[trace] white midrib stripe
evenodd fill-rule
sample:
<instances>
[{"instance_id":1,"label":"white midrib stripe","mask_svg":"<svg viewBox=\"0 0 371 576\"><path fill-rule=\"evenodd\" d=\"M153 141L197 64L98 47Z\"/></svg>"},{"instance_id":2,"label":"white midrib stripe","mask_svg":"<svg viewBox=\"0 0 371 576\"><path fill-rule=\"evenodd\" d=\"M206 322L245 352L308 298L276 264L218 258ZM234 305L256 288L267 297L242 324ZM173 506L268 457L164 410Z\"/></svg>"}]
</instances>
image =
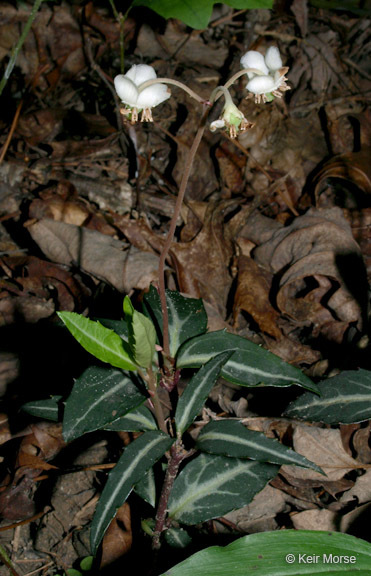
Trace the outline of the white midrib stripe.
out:
<instances>
[{"instance_id":1,"label":"white midrib stripe","mask_svg":"<svg viewBox=\"0 0 371 576\"><path fill-rule=\"evenodd\" d=\"M188 402L188 403L182 414L181 420L178 424L178 429L182 431L183 433L184 429L184 423L186 423L188 419L190 413L193 407L195 402L194 401L198 399L199 395L200 389L197 390L198 394L193 395L193 403L192 401ZM210 367L210 369L204 374L203 379L204 377L204 382L208 380L209 374L213 371L215 367Z\"/></svg>"},{"instance_id":2,"label":"white midrib stripe","mask_svg":"<svg viewBox=\"0 0 371 576\"><path fill-rule=\"evenodd\" d=\"M99 396L99 398L94 402L90 405L88 409L84 411L84 413L81 417L76 419L74 425L71 430L74 431L81 421L85 419L88 414L100 403L106 399L117 391L124 386L123 381L121 381L113 387L108 390L103 396Z\"/></svg>"},{"instance_id":3,"label":"white midrib stripe","mask_svg":"<svg viewBox=\"0 0 371 576\"><path fill-rule=\"evenodd\" d=\"M207 493L211 492L224 484L229 480L237 475L242 471L251 476L257 476L249 469L254 467L259 463L255 462L244 462L232 468L208 482L198 483L196 491L193 484L189 485L188 489L181 498L181 504L174 508L174 505L169 511L169 515L174 518L179 517L179 511L184 511L187 507L188 503L193 501L196 502ZM184 499L184 495L188 492L190 487L190 496ZM195 507L192 505L191 510ZM204 467L207 468L207 463ZM200 489L203 485L204 487Z\"/></svg>"},{"instance_id":4,"label":"white midrib stripe","mask_svg":"<svg viewBox=\"0 0 371 576\"><path fill-rule=\"evenodd\" d=\"M236 362L231 359L224 365L230 369L234 368L240 372L245 372L254 374L268 378L272 379L276 376L283 380L293 382L301 382L298 378L290 376L285 376L279 373L277 374L267 373L260 369L255 368L251 366L247 367ZM201 363L202 364L207 362L211 358L208 356L202 356L199 355L195 356L185 356L186 364L183 363L184 357L180 360L180 367L191 366L195 360L197 364ZM224 352L231 351L237 351L237 349L229 349Z\"/></svg>"},{"instance_id":5,"label":"white midrib stripe","mask_svg":"<svg viewBox=\"0 0 371 576\"><path fill-rule=\"evenodd\" d=\"M248 440L234 437L231 441L231 436L226 434L220 433L208 432L210 433L203 433L199 439L201 443L203 439L210 440L219 440L235 444L239 444L243 446L247 446L266 453L269 454L280 457L280 453L272 449L260 446L260 445Z\"/></svg>"},{"instance_id":6,"label":"white midrib stripe","mask_svg":"<svg viewBox=\"0 0 371 576\"><path fill-rule=\"evenodd\" d=\"M351 394L353 395L339 396L334 397L336 398L327 399L319 398L318 401L313 401L297 408L301 410L308 408L316 407L318 406L323 407L337 404L342 402L346 404L352 401L357 402L363 402L367 400L371 400L371 394Z\"/></svg>"},{"instance_id":7,"label":"white midrib stripe","mask_svg":"<svg viewBox=\"0 0 371 576\"><path fill-rule=\"evenodd\" d=\"M101 527L104 522L108 512L110 510L112 503L125 482L137 465L138 461L142 460L145 455L148 454L155 445L163 441L165 439L162 437L153 439L145 448L145 452L143 449L138 453L125 470L122 475L120 481L116 486L111 495L109 499L105 504L105 508L106 514L104 513L100 516L100 520L97 524L96 533L99 534Z\"/></svg>"},{"instance_id":8,"label":"white midrib stripe","mask_svg":"<svg viewBox=\"0 0 371 576\"><path fill-rule=\"evenodd\" d=\"M171 311L172 315L172 319L173 321L171 326L172 330L172 347L171 354L175 355L180 345L180 341L179 338L182 327L186 322L188 320L181 321L172 302L169 297L168 306Z\"/></svg>"}]
</instances>

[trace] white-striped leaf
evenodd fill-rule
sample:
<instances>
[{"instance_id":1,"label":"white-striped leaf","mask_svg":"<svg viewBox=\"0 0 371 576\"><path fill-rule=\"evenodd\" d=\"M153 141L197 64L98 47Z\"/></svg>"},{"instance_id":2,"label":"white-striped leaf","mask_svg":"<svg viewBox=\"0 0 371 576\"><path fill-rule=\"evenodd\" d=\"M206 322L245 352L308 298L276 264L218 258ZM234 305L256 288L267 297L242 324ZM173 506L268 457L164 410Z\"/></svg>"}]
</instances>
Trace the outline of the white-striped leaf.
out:
<instances>
[{"instance_id":1,"label":"white-striped leaf","mask_svg":"<svg viewBox=\"0 0 371 576\"><path fill-rule=\"evenodd\" d=\"M171 519L190 525L221 516L236 508L240 508L249 503L255 495L263 489L267 482L273 478L279 470L279 466L259 462L206 454L202 453L186 465L175 481L169 502L169 515Z\"/></svg>"},{"instance_id":2,"label":"white-striped leaf","mask_svg":"<svg viewBox=\"0 0 371 576\"><path fill-rule=\"evenodd\" d=\"M177 368L197 368L205 363L217 354L230 350L235 352L227 363L223 366L221 374L225 379L243 386L285 386L298 385L318 393L318 387L298 369L282 360L277 356L244 338L224 331L216 331L199 336L185 343L179 351L176 362Z\"/></svg>"},{"instance_id":3,"label":"white-striped leaf","mask_svg":"<svg viewBox=\"0 0 371 576\"><path fill-rule=\"evenodd\" d=\"M182 296L179 292L175 291L166 290L166 297L169 320L169 334L170 356L175 357L180 346L186 341L198 335L206 332L207 324L207 315L201 299L195 299ZM157 291L152 285L149 292L144 299L146 314L152 318L157 324L162 334L162 316L160 299Z\"/></svg>"},{"instance_id":4,"label":"white-striped leaf","mask_svg":"<svg viewBox=\"0 0 371 576\"><path fill-rule=\"evenodd\" d=\"M146 398L129 377L118 369L93 366L87 369L75 383L71 393L66 402L63 423L63 435L66 441L71 441L86 433L100 429L111 423L132 410L144 402Z\"/></svg>"},{"instance_id":5,"label":"white-striped leaf","mask_svg":"<svg viewBox=\"0 0 371 576\"><path fill-rule=\"evenodd\" d=\"M50 397L51 398L36 401L32 401L22 405L21 410L33 416L57 422L59 418L61 406L60 402L63 397L59 395L55 395Z\"/></svg>"},{"instance_id":6,"label":"white-striped leaf","mask_svg":"<svg viewBox=\"0 0 371 576\"><path fill-rule=\"evenodd\" d=\"M160 431L148 431L143 434L126 447L122 455L114 468L109 475L108 479L98 503L92 523L90 535L92 552L95 556L98 547L108 526L115 515L119 507L124 503L131 492L134 485L140 481L144 475L164 454L171 446L174 440Z\"/></svg>"},{"instance_id":7,"label":"white-striped leaf","mask_svg":"<svg viewBox=\"0 0 371 576\"><path fill-rule=\"evenodd\" d=\"M345 371L336 376L320 382L318 386L321 394L320 398L309 393L305 393L289 405L284 414L290 417L306 420L318 421L330 424L343 424L356 423L371 419L371 372L361 369L356 371Z\"/></svg>"},{"instance_id":8,"label":"white-striped leaf","mask_svg":"<svg viewBox=\"0 0 371 576\"><path fill-rule=\"evenodd\" d=\"M151 430L157 430L158 428L154 418L149 409L145 406L139 406L125 415L115 420L110 424L104 426L104 430L117 431L122 431L133 432Z\"/></svg>"},{"instance_id":9,"label":"white-striped leaf","mask_svg":"<svg viewBox=\"0 0 371 576\"><path fill-rule=\"evenodd\" d=\"M235 420L219 420L208 423L201 431L197 439L197 445L199 449L205 452L232 457L256 460L262 462L268 462L276 464L284 464L300 466L306 468L310 468L318 472L323 473L320 467L315 464L293 450L281 444L278 440L268 438L262 433L249 430L240 422Z\"/></svg>"},{"instance_id":10,"label":"white-striped leaf","mask_svg":"<svg viewBox=\"0 0 371 576\"><path fill-rule=\"evenodd\" d=\"M134 487L135 493L139 496L154 508L155 508L156 504L156 498L157 494L156 487L155 476L153 468L150 468L139 482L138 481Z\"/></svg>"},{"instance_id":11,"label":"white-striped leaf","mask_svg":"<svg viewBox=\"0 0 371 576\"><path fill-rule=\"evenodd\" d=\"M91 320L79 314L72 312L58 312L58 315L71 333L84 349L100 360L109 364L115 367L130 371L137 370L138 367L132 358L129 346L121 337L112 330L103 326L100 322Z\"/></svg>"},{"instance_id":12,"label":"white-striped leaf","mask_svg":"<svg viewBox=\"0 0 371 576\"><path fill-rule=\"evenodd\" d=\"M184 528L174 528L172 527L165 531L165 539L167 543L170 547L175 548L183 549L190 545L192 538Z\"/></svg>"},{"instance_id":13,"label":"white-striped leaf","mask_svg":"<svg viewBox=\"0 0 371 576\"><path fill-rule=\"evenodd\" d=\"M222 367L228 360L234 352L224 352L212 358L203 366L197 372L188 383L183 393L178 402L175 415L175 419L178 437L182 435L200 412L204 403L217 380L220 374Z\"/></svg>"},{"instance_id":14,"label":"white-striped leaf","mask_svg":"<svg viewBox=\"0 0 371 576\"><path fill-rule=\"evenodd\" d=\"M371 563L371 544L365 541L350 535L337 532L301 530L281 530L279 531L258 533L243 537L224 547L214 546L198 552L162 574L161 576L314 576L344 576L350 574L357 576L369 576Z\"/></svg>"}]
</instances>

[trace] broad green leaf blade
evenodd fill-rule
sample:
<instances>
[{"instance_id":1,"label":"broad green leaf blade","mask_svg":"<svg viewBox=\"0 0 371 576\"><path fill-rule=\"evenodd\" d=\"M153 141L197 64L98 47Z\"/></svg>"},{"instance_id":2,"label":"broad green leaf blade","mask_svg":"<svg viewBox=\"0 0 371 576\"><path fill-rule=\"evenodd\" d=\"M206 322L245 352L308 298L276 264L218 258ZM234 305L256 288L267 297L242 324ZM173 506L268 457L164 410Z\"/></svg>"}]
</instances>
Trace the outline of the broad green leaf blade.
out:
<instances>
[{"instance_id":1,"label":"broad green leaf blade","mask_svg":"<svg viewBox=\"0 0 371 576\"><path fill-rule=\"evenodd\" d=\"M215 546L202 550L164 573L160 576L233 576L305 576L343 576L350 573L356 576L370 576L371 556L371 544L365 541L346 534L333 532L301 530L284 530L280 531L252 534L239 539L224 548ZM341 561L340 558L347 558L349 561Z\"/></svg>"},{"instance_id":2,"label":"broad green leaf blade","mask_svg":"<svg viewBox=\"0 0 371 576\"><path fill-rule=\"evenodd\" d=\"M59 418L61 407L60 403L62 396L57 395L49 397L51 398L36 401L32 401L22 405L21 410L33 416L39 417L45 419L57 422Z\"/></svg>"},{"instance_id":3,"label":"broad green leaf blade","mask_svg":"<svg viewBox=\"0 0 371 576\"><path fill-rule=\"evenodd\" d=\"M147 398L140 393L137 387L130 378L119 370L112 368L94 367L88 368L76 381L71 393L66 402L65 407L63 425L63 436L67 442L71 441L86 433L100 429L111 423L132 410L144 402Z\"/></svg>"},{"instance_id":4,"label":"broad green leaf blade","mask_svg":"<svg viewBox=\"0 0 371 576\"><path fill-rule=\"evenodd\" d=\"M96 321L91 320L79 314L72 312L58 312L58 315L75 338L87 351L100 360L122 369L132 371L138 368L133 361L130 355L128 344L117 334Z\"/></svg>"},{"instance_id":5,"label":"broad green leaf blade","mask_svg":"<svg viewBox=\"0 0 371 576\"><path fill-rule=\"evenodd\" d=\"M99 544L108 526L115 514L117 510L126 500L136 483L140 481L144 474L153 466L156 461L160 459L173 443L173 439L159 431L150 431L145 433L135 440L127 447L109 476L96 509L92 523L90 536L92 553L95 555Z\"/></svg>"},{"instance_id":6,"label":"broad green leaf blade","mask_svg":"<svg viewBox=\"0 0 371 576\"><path fill-rule=\"evenodd\" d=\"M230 351L219 354L210 360L203 366L199 370L192 378L186 387L178 402L175 415L176 428L178 437L182 435L200 412L205 401L216 382L220 374L222 367L228 360L234 352Z\"/></svg>"},{"instance_id":7,"label":"broad green leaf blade","mask_svg":"<svg viewBox=\"0 0 371 576\"><path fill-rule=\"evenodd\" d=\"M115 431L125 431L130 432L154 430L158 429L157 425L153 416L149 409L144 406L139 406L125 415L115 420L110 424L104 426L104 430Z\"/></svg>"},{"instance_id":8,"label":"broad green leaf blade","mask_svg":"<svg viewBox=\"0 0 371 576\"><path fill-rule=\"evenodd\" d=\"M208 25L212 12L213 6L217 0L135 0L132 6L145 6L153 10L166 19L171 18L176 18L181 20L189 26L198 29L203 29ZM235 8L244 9L272 8L272 0L225 0L224 3Z\"/></svg>"},{"instance_id":9,"label":"broad green leaf blade","mask_svg":"<svg viewBox=\"0 0 371 576\"><path fill-rule=\"evenodd\" d=\"M242 507L250 502L255 495L263 489L267 482L275 476L280 468L276 465L206 454L201 454L186 465L175 481L169 502L169 514L170 518L184 524L194 524L224 515L234 509Z\"/></svg>"},{"instance_id":10,"label":"broad green leaf blade","mask_svg":"<svg viewBox=\"0 0 371 576\"><path fill-rule=\"evenodd\" d=\"M177 368L196 368L204 364L217 354L233 349L234 354L222 368L221 375L227 380L243 386L285 386L298 385L318 393L318 387L298 369L282 360L277 356L244 338L224 331L216 331L199 336L185 343L179 351L176 362Z\"/></svg>"},{"instance_id":11,"label":"broad green leaf blade","mask_svg":"<svg viewBox=\"0 0 371 576\"><path fill-rule=\"evenodd\" d=\"M323 474L321 468L293 450L281 444L278 440L268 438L262 433L249 430L240 422L235 420L219 420L208 423L201 431L197 439L197 445L200 450L206 452L231 457L252 459L262 462L268 462L276 464L283 464L294 465L312 469Z\"/></svg>"},{"instance_id":12,"label":"broad green leaf blade","mask_svg":"<svg viewBox=\"0 0 371 576\"><path fill-rule=\"evenodd\" d=\"M140 366L147 368L151 365L155 351L156 337L156 330L151 320L144 315L134 309L129 297L127 295L124 300L124 307L125 319L127 320L129 331L129 344L132 355L136 363Z\"/></svg>"},{"instance_id":13,"label":"broad green leaf blade","mask_svg":"<svg viewBox=\"0 0 371 576\"><path fill-rule=\"evenodd\" d=\"M321 393L321 397L314 396L308 392L304 394L290 404L285 412L285 416L306 420L318 421L330 424L345 424L362 422L371 418L371 372L361 369L356 371L345 371L336 376L330 378L319 383L318 387Z\"/></svg>"},{"instance_id":14,"label":"broad green leaf blade","mask_svg":"<svg viewBox=\"0 0 371 576\"><path fill-rule=\"evenodd\" d=\"M155 509L156 503L156 488L155 477L153 468L150 468L144 476L134 487L134 491L144 500L148 503Z\"/></svg>"},{"instance_id":15,"label":"broad green leaf blade","mask_svg":"<svg viewBox=\"0 0 371 576\"><path fill-rule=\"evenodd\" d=\"M104 318L94 318L94 320L99 322L105 327L113 331L121 337L124 341L128 342L129 334L128 326L125 320L121 319L122 320L116 320Z\"/></svg>"},{"instance_id":16,"label":"broad green leaf blade","mask_svg":"<svg viewBox=\"0 0 371 576\"><path fill-rule=\"evenodd\" d=\"M207 315L201 299L190 298L183 296L177 291L166 290L166 296L169 319L169 334L170 354L174 358L178 350L183 343L191 338L206 332L207 326ZM159 327L160 332L162 333L162 314L159 294L155 288L151 285L150 290L144 299L147 315L151 315L152 319L156 322Z\"/></svg>"}]
</instances>

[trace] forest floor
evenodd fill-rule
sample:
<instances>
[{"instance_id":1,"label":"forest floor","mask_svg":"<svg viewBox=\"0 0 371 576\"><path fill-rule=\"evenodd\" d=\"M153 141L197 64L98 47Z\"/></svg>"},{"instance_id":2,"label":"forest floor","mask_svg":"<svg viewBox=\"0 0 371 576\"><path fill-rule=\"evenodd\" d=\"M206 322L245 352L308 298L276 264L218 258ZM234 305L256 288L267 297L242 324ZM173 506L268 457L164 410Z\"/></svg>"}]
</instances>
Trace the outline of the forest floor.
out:
<instances>
[{"instance_id":1,"label":"forest floor","mask_svg":"<svg viewBox=\"0 0 371 576\"><path fill-rule=\"evenodd\" d=\"M75 380L91 361L61 325L55 313L62 309L102 318L120 318L125 293L139 306L145 291L157 281L159 254L168 227L185 164L202 112L200 105L174 86L171 98L153 110L154 123L124 124L112 86L114 76L120 72L119 27L108 2L63 2L44 2L27 37L1 97L0 126L0 342L1 445L0 542L18 575L63 573L90 555L88 529L108 471L131 436L112 432L92 434L66 447L59 424L39 420L19 411L23 403L56 395L67 397ZM237 10L218 4L207 29L193 30L177 20L165 20L145 8L134 8L125 22L125 68L142 63L153 65L159 77L171 77L187 84L207 100L212 90L240 69L240 58L249 48L264 52L271 45L279 46L291 89L283 97L263 105L246 98L246 78L240 78L231 90L234 100L254 127L232 140L226 132L206 132L195 161L167 268L167 287L204 300L211 331L225 328L262 346L305 371L314 381L348 370L371 369L368 312L371 267L370 77L370 19L356 7L351 11L318 9L298 0L276 3L275 10ZM339 530L370 540L365 520L371 501L370 422L334 426L304 423L280 416L297 392L292 389L241 389L222 380L210 397L210 410L248 420L250 428L283 441L329 471L326 478L313 471L285 467L247 507L193 529L197 542L190 551L212 544L227 542L239 535L285 528ZM150 540L140 530L141 519L150 513L133 495L122 513L119 552L106 550L104 564L119 560L121 568L136 565L135 574L145 574ZM31 3L0 2L0 59L3 69L32 8ZM191 552L171 552L161 568L171 566ZM222 112L219 102L210 113L213 121Z\"/></svg>"}]
</instances>

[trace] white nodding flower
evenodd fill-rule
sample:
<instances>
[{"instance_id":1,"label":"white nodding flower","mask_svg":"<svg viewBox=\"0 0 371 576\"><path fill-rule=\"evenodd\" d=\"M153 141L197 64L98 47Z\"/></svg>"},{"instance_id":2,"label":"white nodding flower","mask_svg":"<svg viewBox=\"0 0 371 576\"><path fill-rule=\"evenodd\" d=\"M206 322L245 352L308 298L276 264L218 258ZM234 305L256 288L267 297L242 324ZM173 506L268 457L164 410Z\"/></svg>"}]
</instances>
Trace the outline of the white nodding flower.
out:
<instances>
[{"instance_id":1,"label":"white nodding flower","mask_svg":"<svg viewBox=\"0 0 371 576\"><path fill-rule=\"evenodd\" d=\"M151 85L143 89L140 88L145 82L156 79L157 75L153 67L143 64L133 65L126 74L120 74L114 78L115 89L119 97L125 106L119 111L133 122L137 121L138 117L138 112L143 111L141 121L152 121L152 116L151 109L160 104L169 98L171 94L167 86L161 83Z\"/></svg>"},{"instance_id":2,"label":"white nodding flower","mask_svg":"<svg viewBox=\"0 0 371 576\"><path fill-rule=\"evenodd\" d=\"M218 119L214 121L210 124L209 129L213 132L219 129L223 129L229 132L229 134L232 139L236 138L238 133L246 130L253 127L255 125L248 121L245 117L243 113L235 106L233 102L227 102L223 110L222 116Z\"/></svg>"},{"instance_id":3,"label":"white nodding flower","mask_svg":"<svg viewBox=\"0 0 371 576\"><path fill-rule=\"evenodd\" d=\"M285 91L291 89L286 83L287 79L285 76L289 68L282 66L282 60L278 48L274 46L268 48L265 57L260 53L252 50L243 55L241 59L241 67L250 69L247 73L249 80L246 87L250 93L249 97L254 96L257 103L271 101L276 97L280 98Z\"/></svg>"}]
</instances>

